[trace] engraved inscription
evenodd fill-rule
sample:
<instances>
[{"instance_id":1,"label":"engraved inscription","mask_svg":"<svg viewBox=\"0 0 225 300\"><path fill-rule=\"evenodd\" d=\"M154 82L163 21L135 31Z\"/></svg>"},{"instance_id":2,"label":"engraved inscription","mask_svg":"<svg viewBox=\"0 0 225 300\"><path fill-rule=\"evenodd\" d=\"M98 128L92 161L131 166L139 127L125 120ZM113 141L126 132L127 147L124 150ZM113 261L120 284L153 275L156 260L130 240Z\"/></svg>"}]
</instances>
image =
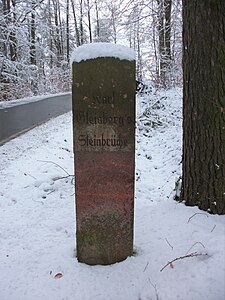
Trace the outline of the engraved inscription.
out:
<instances>
[{"instance_id":1,"label":"engraved inscription","mask_svg":"<svg viewBox=\"0 0 225 300\"><path fill-rule=\"evenodd\" d=\"M116 105L117 105L114 93L113 91L112 95L108 96L101 95L101 96L94 94L91 98L83 97L83 99L87 100L87 106L79 109L74 112L74 119L77 126L80 126L80 133L77 137L77 145L84 150L88 149L92 151L95 148L101 149L100 148L106 149L110 148L115 150L118 149L126 149L129 145L129 141L126 137L126 128L130 128L130 126L134 126L134 121L132 117L126 114L124 110L120 110L116 109ZM126 99L128 94L122 94L122 99Z\"/></svg>"},{"instance_id":2,"label":"engraved inscription","mask_svg":"<svg viewBox=\"0 0 225 300\"><path fill-rule=\"evenodd\" d=\"M132 120L132 118L128 116L124 117L125 116L112 116L107 113L109 112L105 112L103 111L100 115L95 113L94 114L90 114L90 112L80 111L79 111L75 113L75 118L76 122L80 124L95 125L103 124L104 125L117 125L121 127L127 124L131 124Z\"/></svg>"},{"instance_id":3,"label":"engraved inscription","mask_svg":"<svg viewBox=\"0 0 225 300\"><path fill-rule=\"evenodd\" d=\"M97 95L93 96L93 103L95 104L106 105L104 104L114 105L115 103L115 99L114 92L112 96L99 96Z\"/></svg>"},{"instance_id":4,"label":"engraved inscription","mask_svg":"<svg viewBox=\"0 0 225 300\"><path fill-rule=\"evenodd\" d=\"M111 137L109 138L104 136L104 134L101 134L100 138L96 138L98 137L95 135L92 137L89 135L80 135L78 138L78 142L80 146L89 146L94 147L99 146L103 147L107 146L112 147L118 147L122 148L126 147L128 142L127 140L122 138L120 134L117 138L115 135L111 135Z\"/></svg>"},{"instance_id":5,"label":"engraved inscription","mask_svg":"<svg viewBox=\"0 0 225 300\"><path fill-rule=\"evenodd\" d=\"M134 125L133 107L130 106L133 101L130 97L130 94L122 90L114 91L115 86L110 92L107 88L101 90L98 84L96 89L90 93L89 90L82 90L85 92L78 94L80 95L77 99L77 105L73 112L74 121L78 133L75 137L76 141L75 143L77 151L119 151L117 150L126 151L130 151L133 147L133 131ZM76 83L75 87L79 90L81 84Z\"/></svg>"}]
</instances>

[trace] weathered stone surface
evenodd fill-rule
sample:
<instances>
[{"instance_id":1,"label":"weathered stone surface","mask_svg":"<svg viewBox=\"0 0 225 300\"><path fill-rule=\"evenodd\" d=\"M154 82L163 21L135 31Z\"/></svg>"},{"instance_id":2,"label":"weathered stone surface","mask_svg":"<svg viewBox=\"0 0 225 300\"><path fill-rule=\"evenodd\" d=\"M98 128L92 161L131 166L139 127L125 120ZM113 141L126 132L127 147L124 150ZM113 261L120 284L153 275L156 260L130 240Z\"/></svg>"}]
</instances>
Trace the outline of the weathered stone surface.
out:
<instances>
[{"instance_id":1,"label":"weathered stone surface","mask_svg":"<svg viewBox=\"0 0 225 300\"><path fill-rule=\"evenodd\" d=\"M73 64L73 118L75 163L76 191L77 257L79 261L89 264L111 264L123 260L128 256L132 255L133 249L134 170L135 164L135 62L113 58L97 58Z\"/></svg>"}]
</instances>

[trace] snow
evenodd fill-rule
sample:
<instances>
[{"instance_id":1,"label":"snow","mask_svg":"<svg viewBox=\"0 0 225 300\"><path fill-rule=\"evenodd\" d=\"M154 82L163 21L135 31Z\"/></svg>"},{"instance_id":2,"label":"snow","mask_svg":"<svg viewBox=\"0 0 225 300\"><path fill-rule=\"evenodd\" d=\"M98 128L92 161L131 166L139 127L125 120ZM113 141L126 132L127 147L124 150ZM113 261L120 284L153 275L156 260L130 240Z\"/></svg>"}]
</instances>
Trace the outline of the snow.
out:
<instances>
[{"instance_id":1,"label":"snow","mask_svg":"<svg viewBox=\"0 0 225 300\"><path fill-rule=\"evenodd\" d=\"M1 101L0 104L0 109L4 109L16 106L33 102L35 102L39 101L53 97L66 95L69 93L60 93L58 94L53 94L38 96L23 98L14 100L6 101Z\"/></svg>"},{"instance_id":2,"label":"snow","mask_svg":"<svg viewBox=\"0 0 225 300\"><path fill-rule=\"evenodd\" d=\"M211 215L194 207L188 207L173 200L175 182L180 178L181 156L181 90L174 89L166 92L155 92L137 99L137 128L135 220L134 255L119 263L108 266L90 266L77 262L75 255L75 233L74 190L73 173L72 128L71 112L57 117L0 147L0 180L1 184L0 195L0 258L0 300L7 300L74 300L145 300L149 299L172 300L176 299L187 300L224 300L225 296L224 284L225 280L225 216ZM196 253L200 256L180 259L167 266L164 270L160 271L168 262L191 253Z\"/></svg>"},{"instance_id":3,"label":"snow","mask_svg":"<svg viewBox=\"0 0 225 300\"><path fill-rule=\"evenodd\" d=\"M117 58L121 60L128 60L130 61L135 60L135 54L134 50L128 47L122 45L116 44L107 43L99 42L100 43L95 43L85 44L75 49L74 50L71 57L71 61L74 62L78 62L97 58L102 57L112 57Z\"/></svg>"}]
</instances>

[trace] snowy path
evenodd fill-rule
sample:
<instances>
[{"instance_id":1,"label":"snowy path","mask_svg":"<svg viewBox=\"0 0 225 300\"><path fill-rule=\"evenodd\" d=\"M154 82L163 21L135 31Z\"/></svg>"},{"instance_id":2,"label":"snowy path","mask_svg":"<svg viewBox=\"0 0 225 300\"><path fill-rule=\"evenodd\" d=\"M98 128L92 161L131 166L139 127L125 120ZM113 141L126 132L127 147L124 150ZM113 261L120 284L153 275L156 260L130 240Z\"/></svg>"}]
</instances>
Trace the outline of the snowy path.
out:
<instances>
[{"instance_id":1,"label":"snowy path","mask_svg":"<svg viewBox=\"0 0 225 300\"><path fill-rule=\"evenodd\" d=\"M142 98L138 107L137 154L135 221L135 255L120 263L109 266L90 266L78 263L75 257L74 191L71 177L61 178L73 174L73 164L71 118L70 113L57 118L0 147L0 258L0 300L115 300L145 300L149 299L172 300L176 299L187 300L223 300L225 296L224 284L225 280L225 216L214 216L176 202L172 199L174 183L180 176L181 147L180 94L176 91L169 91L166 99L158 94L149 100ZM192 252L197 252L205 255L179 260L160 272L160 270L168 261ZM156 97L160 98L161 107L156 108L159 118L148 114L147 108L151 99L154 103ZM145 120L161 122L161 126L149 130ZM53 278L58 273L63 274L61 278Z\"/></svg>"}]
</instances>

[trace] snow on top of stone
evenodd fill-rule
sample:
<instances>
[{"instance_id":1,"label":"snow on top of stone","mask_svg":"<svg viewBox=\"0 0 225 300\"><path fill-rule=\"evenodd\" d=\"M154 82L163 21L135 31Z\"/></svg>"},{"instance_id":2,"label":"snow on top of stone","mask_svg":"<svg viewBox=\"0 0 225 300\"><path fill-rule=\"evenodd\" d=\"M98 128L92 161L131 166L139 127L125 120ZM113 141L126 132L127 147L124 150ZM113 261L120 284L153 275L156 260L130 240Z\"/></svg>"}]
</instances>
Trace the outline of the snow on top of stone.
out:
<instances>
[{"instance_id":1,"label":"snow on top of stone","mask_svg":"<svg viewBox=\"0 0 225 300\"><path fill-rule=\"evenodd\" d=\"M71 59L72 59L72 62L78 62L101 57L113 57L118 58L121 60L128 60L130 61L135 60L135 54L134 50L128 47L122 45L107 43L98 42L100 43L95 43L85 44L77 48L73 51Z\"/></svg>"}]
</instances>

